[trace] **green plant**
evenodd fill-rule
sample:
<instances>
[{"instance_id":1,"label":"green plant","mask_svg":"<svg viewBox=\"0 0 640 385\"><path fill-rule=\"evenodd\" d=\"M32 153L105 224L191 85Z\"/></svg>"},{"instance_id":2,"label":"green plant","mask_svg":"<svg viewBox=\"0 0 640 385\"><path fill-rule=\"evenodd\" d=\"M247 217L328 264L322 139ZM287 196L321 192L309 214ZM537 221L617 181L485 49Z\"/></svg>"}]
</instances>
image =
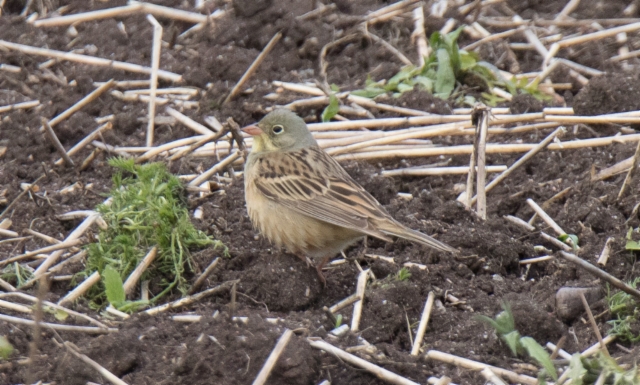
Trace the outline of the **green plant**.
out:
<instances>
[{"instance_id":1,"label":"green plant","mask_svg":"<svg viewBox=\"0 0 640 385\"><path fill-rule=\"evenodd\" d=\"M336 85L332 84L331 87L331 91L332 91L329 95L329 103L327 107L323 110L321 118L322 118L322 122L327 122L331 120L334 116L338 114L339 110L339 101L335 93L340 91Z\"/></svg>"},{"instance_id":2,"label":"green plant","mask_svg":"<svg viewBox=\"0 0 640 385\"><path fill-rule=\"evenodd\" d=\"M571 240L571 245L574 251L576 251L578 247L579 238L574 234L563 234L558 237L559 241L566 242L568 239Z\"/></svg>"},{"instance_id":3,"label":"green plant","mask_svg":"<svg viewBox=\"0 0 640 385\"><path fill-rule=\"evenodd\" d=\"M17 261L12 264L10 264L4 267L0 275L0 278L7 281L13 281L15 278L16 286L21 287L22 285L33 277L32 271L28 269L21 265Z\"/></svg>"},{"instance_id":4,"label":"green plant","mask_svg":"<svg viewBox=\"0 0 640 385\"><path fill-rule=\"evenodd\" d=\"M452 95L459 84L465 84L471 86L479 86L484 90L489 90L496 86L502 88L514 96L519 93L528 93L539 99L548 98L538 90L538 82L528 83L527 78L516 81L505 79L497 68L489 63L480 60L477 54L460 49L456 41L464 27L460 27L456 30L444 35L434 31L430 38L430 44L432 51L422 67L408 66L403 68L394 76L387 81L374 82L370 78L366 80L365 89L353 91L352 94L370 98L389 92L396 96L411 90L416 86L441 98L446 99ZM481 96L488 105L495 105L505 99L484 91ZM458 101L465 104L474 103L475 99L462 96Z\"/></svg>"},{"instance_id":5,"label":"green plant","mask_svg":"<svg viewBox=\"0 0 640 385\"><path fill-rule=\"evenodd\" d=\"M341 314L338 314L336 317L335 329L341 326L342 325L343 317Z\"/></svg>"},{"instance_id":6,"label":"green plant","mask_svg":"<svg viewBox=\"0 0 640 385\"><path fill-rule=\"evenodd\" d=\"M399 281L404 281L408 280L411 276L411 274L408 268L404 267L403 267L397 272L396 276L396 280Z\"/></svg>"},{"instance_id":7,"label":"green plant","mask_svg":"<svg viewBox=\"0 0 640 385\"><path fill-rule=\"evenodd\" d=\"M636 229L630 228L629 229L627 233L626 240L625 249L631 251L639 251L640 249L640 242L634 239L633 235L636 233L636 237L640 229Z\"/></svg>"},{"instance_id":8,"label":"green plant","mask_svg":"<svg viewBox=\"0 0 640 385\"><path fill-rule=\"evenodd\" d=\"M614 294L608 293L607 298L607 302L611 315L616 318L606 322L612 326L608 334L617 336L621 340L633 342L640 342L640 305L631 295L621 291L619 291ZM634 281L627 283L635 289L640 283L640 276L633 280Z\"/></svg>"},{"instance_id":9,"label":"green plant","mask_svg":"<svg viewBox=\"0 0 640 385\"><path fill-rule=\"evenodd\" d=\"M0 359L8 359L11 355L14 349L12 345L8 340L6 336L0 335Z\"/></svg>"},{"instance_id":10,"label":"green plant","mask_svg":"<svg viewBox=\"0 0 640 385\"><path fill-rule=\"evenodd\" d=\"M571 357L566 384L575 385L580 385L595 384L600 375L604 374L604 383L614 385L636 385L640 383L640 375L636 366L627 370L618 365L614 359L600 352L596 357L590 358L586 358L577 353Z\"/></svg>"},{"instance_id":11,"label":"green plant","mask_svg":"<svg viewBox=\"0 0 640 385\"><path fill-rule=\"evenodd\" d=\"M109 164L117 169L113 177L113 186L110 203L98 205L97 210L108 225L106 229L100 231L97 242L89 245L86 268L83 274L88 276L96 270L107 276L100 286L89 293L94 306L100 306L105 300L121 306L128 305L117 287L133 270L152 246L157 246L158 254L153 266L144 273L143 279L154 279L162 290L149 302L155 302L176 286L182 293L186 292L185 265L191 269L190 248L212 245L216 247L223 245L195 228L190 221L182 196L182 186L178 178L169 173L164 164L156 163L137 165L131 160L120 158L109 159ZM108 267L119 277L118 282Z\"/></svg>"},{"instance_id":12,"label":"green plant","mask_svg":"<svg viewBox=\"0 0 640 385\"><path fill-rule=\"evenodd\" d=\"M490 325L516 356L527 354L544 368L544 372L549 375L555 380L557 379L557 373L549 355L540 344L530 337L521 337L520 333L515 328L515 323L513 315L508 304L504 303L502 306L504 310L493 319L479 314L478 318L482 321Z\"/></svg>"}]
</instances>

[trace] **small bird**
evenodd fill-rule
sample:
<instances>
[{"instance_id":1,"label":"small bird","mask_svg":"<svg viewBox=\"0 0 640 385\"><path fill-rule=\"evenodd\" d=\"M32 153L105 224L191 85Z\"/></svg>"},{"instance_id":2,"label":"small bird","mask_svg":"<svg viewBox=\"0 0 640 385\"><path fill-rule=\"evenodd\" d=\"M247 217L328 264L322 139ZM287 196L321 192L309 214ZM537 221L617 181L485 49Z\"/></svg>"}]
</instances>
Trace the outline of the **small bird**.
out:
<instances>
[{"instance_id":1,"label":"small bird","mask_svg":"<svg viewBox=\"0 0 640 385\"><path fill-rule=\"evenodd\" d=\"M286 247L291 253L308 262L307 257L320 261L316 266L321 282L327 284L321 269L331 258L351 244L367 235L391 242L390 236L396 236L431 247L436 250L453 253L457 250L420 232L408 228L391 217L375 198L349 176L336 160L319 147L304 121L290 110L277 109L267 114L259 123L242 128L244 132L253 136L253 146L245 164L245 198L249 215L253 225L274 244Z\"/></svg>"}]
</instances>

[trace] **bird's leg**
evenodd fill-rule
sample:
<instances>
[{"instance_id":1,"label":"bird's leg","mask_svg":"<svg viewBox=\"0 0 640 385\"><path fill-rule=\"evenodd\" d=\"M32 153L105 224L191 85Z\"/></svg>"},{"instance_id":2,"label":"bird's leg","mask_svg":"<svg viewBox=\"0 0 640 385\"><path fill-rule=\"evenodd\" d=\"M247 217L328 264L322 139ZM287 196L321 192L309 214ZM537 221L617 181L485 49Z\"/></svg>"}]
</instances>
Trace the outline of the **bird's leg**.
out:
<instances>
[{"instance_id":1,"label":"bird's leg","mask_svg":"<svg viewBox=\"0 0 640 385\"><path fill-rule=\"evenodd\" d=\"M363 259L368 249L367 241L368 239L366 235L363 239L363 248L362 250L357 257L358 261L359 260Z\"/></svg>"},{"instance_id":2,"label":"bird's leg","mask_svg":"<svg viewBox=\"0 0 640 385\"><path fill-rule=\"evenodd\" d=\"M306 262L307 266L307 267L311 267L313 265L311 260L305 255L300 253L295 253L294 255L303 261Z\"/></svg>"},{"instance_id":3,"label":"bird's leg","mask_svg":"<svg viewBox=\"0 0 640 385\"><path fill-rule=\"evenodd\" d=\"M316 268L318 276L321 282L323 283L324 287L326 287L326 279L323 274L322 269L332 257L332 255L327 255L329 256L324 257L318 265L316 265Z\"/></svg>"}]
</instances>

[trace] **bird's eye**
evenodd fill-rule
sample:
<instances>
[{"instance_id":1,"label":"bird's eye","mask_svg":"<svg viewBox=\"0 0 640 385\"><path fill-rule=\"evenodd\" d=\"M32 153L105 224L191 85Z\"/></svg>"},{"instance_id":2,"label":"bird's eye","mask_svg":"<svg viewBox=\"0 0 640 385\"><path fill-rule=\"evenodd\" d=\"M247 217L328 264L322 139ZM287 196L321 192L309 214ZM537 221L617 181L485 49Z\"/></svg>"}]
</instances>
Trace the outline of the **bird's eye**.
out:
<instances>
[{"instance_id":1,"label":"bird's eye","mask_svg":"<svg viewBox=\"0 0 640 385\"><path fill-rule=\"evenodd\" d=\"M272 128L273 132L276 134L280 134L284 132L284 127L281 125L274 125Z\"/></svg>"}]
</instances>

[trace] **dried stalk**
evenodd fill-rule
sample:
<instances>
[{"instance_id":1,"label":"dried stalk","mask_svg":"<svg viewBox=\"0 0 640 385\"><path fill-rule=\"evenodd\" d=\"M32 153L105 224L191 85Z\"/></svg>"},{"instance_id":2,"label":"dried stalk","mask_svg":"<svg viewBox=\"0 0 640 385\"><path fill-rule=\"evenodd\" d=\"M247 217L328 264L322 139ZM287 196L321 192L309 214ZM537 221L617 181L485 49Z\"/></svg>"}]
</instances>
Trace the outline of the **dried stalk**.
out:
<instances>
[{"instance_id":1,"label":"dried stalk","mask_svg":"<svg viewBox=\"0 0 640 385\"><path fill-rule=\"evenodd\" d=\"M364 32L365 36L382 45L386 49L397 57L403 64L408 65L413 65L413 63L403 54L396 48L388 42L368 30Z\"/></svg>"},{"instance_id":2,"label":"dried stalk","mask_svg":"<svg viewBox=\"0 0 640 385\"><path fill-rule=\"evenodd\" d=\"M228 156L200 175L189 183L188 186L199 186L207 180L213 175L225 169L237 159L241 157L240 151L236 151Z\"/></svg>"},{"instance_id":3,"label":"dried stalk","mask_svg":"<svg viewBox=\"0 0 640 385\"><path fill-rule=\"evenodd\" d=\"M360 272L357 280L356 293L359 299L354 305L351 326L351 330L355 332L359 330L359 325L363 308L364 296L367 282L369 274L369 269Z\"/></svg>"},{"instance_id":4,"label":"dried stalk","mask_svg":"<svg viewBox=\"0 0 640 385\"><path fill-rule=\"evenodd\" d=\"M428 295L418 328L411 353L411 355L416 356L419 354L420 349L431 313L435 298L435 294L431 290Z\"/></svg>"},{"instance_id":5,"label":"dried stalk","mask_svg":"<svg viewBox=\"0 0 640 385\"><path fill-rule=\"evenodd\" d=\"M280 337L276 345L268 357L265 363L255 379L251 385L263 385L266 381L268 377L273 369L277 361L284 351L293 333L290 329L285 329L284 333Z\"/></svg>"},{"instance_id":6,"label":"dried stalk","mask_svg":"<svg viewBox=\"0 0 640 385\"><path fill-rule=\"evenodd\" d=\"M233 99L239 93L241 88L257 69L262 62L280 39L282 37L282 33L278 31L272 38L264 48L262 52L258 56L246 71L237 83L223 102L223 105L227 103Z\"/></svg>"},{"instance_id":7,"label":"dried stalk","mask_svg":"<svg viewBox=\"0 0 640 385\"><path fill-rule=\"evenodd\" d=\"M106 325L82 313L77 312L67 308L48 301L42 301L43 306L50 307L54 309L61 310L79 319L83 319L90 323L102 328L108 328ZM24 293L18 292L13 293L8 293L0 294L0 298L11 297L16 297L24 299L36 304L39 300L38 298Z\"/></svg>"},{"instance_id":8,"label":"dried stalk","mask_svg":"<svg viewBox=\"0 0 640 385\"><path fill-rule=\"evenodd\" d=\"M29 184L29 187L21 192L0 214L0 219L6 214L10 211L10 210L22 197L30 192L36 185L38 181L39 181L46 176L45 175L41 175L43 176L38 177L33 183Z\"/></svg>"},{"instance_id":9,"label":"dried stalk","mask_svg":"<svg viewBox=\"0 0 640 385\"><path fill-rule=\"evenodd\" d=\"M340 360L344 361L363 369L380 379L393 384L402 385L419 385L419 384L408 379L400 376L390 371L344 351L320 339L316 339L308 338L307 340L311 346L317 349L323 350L334 355Z\"/></svg>"},{"instance_id":10,"label":"dried stalk","mask_svg":"<svg viewBox=\"0 0 640 385\"><path fill-rule=\"evenodd\" d=\"M629 169L634 162L633 161L634 157L631 157L619 162L612 166L602 170L591 179L594 181L598 181L607 179L612 176L616 175L625 171Z\"/></svg>"},{"instance_id":11,"label":"dried stalk","mask_svg":"<svg viewBox=\"0 0 640 385\"><path fill-rule=\"evenodd\" d=\"M601 350L601 344L599 340L598 342L582 352L579 354L584 358L588 357L592 355L593 355ZM604 337L602 341L605 345L607 345L616 339L616 335L609 335L605 337Z\"/></svg>"},{"instance_id":12,"label":"dried stalk","mask_svg":"<svg viewBox=\"0 0 640 385\"><path fill-rule=\"evenodd\" d=\"M62 254L64 252L59 250L50 254L34 272L32 279L24 284L23 287L28 287L34 283L42 275L46 273L47 271L59 258ZM65 242L72 241L77 239L98 219L99 215L93 215L88 217L74 230L69 234L65 240Z\"/></svg>"},{"instance_id":13,"label":"dried stalk","mask_svg":"<svg viewBox=\"0 0 640 385\"><path fill-rule=\"evenodd\" d=\"M579 294L584 307L587 314L593 330L600 344L601 349L605 355L611 357L601 335L594 317L592 313L588 303L584 295L584 292L580 291Z\"/></svg>"},{"instance_id":14,"label":"dried stalk","mask_svg":"<svg viewBox=\"0 0 640 385\"><path fill-rule=\"evenodd\" d=\"M514 171L525 163L529 160L535 155L543 149L547 147L561 132L564 132L564 127L559 127L545 138L544 140L530 150L524 155L520 158L511 166L501 174L494 179L485 187L485 191L488 192L505 179ZM471 199L470 205L474 204L477 198L476 196Z\"/></svg>"},{"instance_id":15,"label":"dried stalk","mask_svg":"<svg viewBox=\"0 0 640 385\"><path fill-rule=\"evenodd\" d=\"M148 309L142 313L149 315L157 315L157 314L171 309L175 309L181 307L189 305L202 299L208 296L216 294L225 290L228 290L233 284L237 284L240 280L234 280L225 282L219 285L201 292L197 294L185 297L176 301L171 302L163 305Z\"/></svg>"},{"instance_id":16,"label":"dried stalk","mask_svg":"<svg viewBox=\"0 0 640 385\"><path fill-rule=\"evenodd\" d=\"M80 353L77 349L77 347L70 342L66 341L64 345L67 350L83 362L91 367L96 370L99 374L110 382L115 385L127 385L127 383L121 380L116 376L100 365L85 355Z\"/></svg>"},{"instance_id":17,"label":"dried stalk","mask_svg":"<svg viewBox=\"0 0 640 385\"><path fill-rule=\"evenodd\" d=\"M616 239L612 237L608 237L606 241L602 251L597 261L597 264L604 267L607 263L610 255L611 249L611 245L615 240Z\"/></svg>"},{"instance_id":18,"label":"dried stalk","mask_svg":"<svg viewBox=\"0 0 640 385\"><path fill-rule=\"evenodd\" d=\"M521 265L525 265L542 262L555 259L555 257L551 256L542 256L540 257L530 258L528 259L520 260L519 264Z\"/></svg>"},{"instance_id":19,"label":"dried stalk","mask_svg":"<svg viewBox=\"0 0 640 385\"><path fill-rule=\"evenodd\" d=\"M87 21L104 19L136 13L142 8L141 4L133 4L130 5L105 9L101 10L63 16L37 20L32 24L36 27L47 27L62 26L81 23Z\"/></svg>"},{"instance_id":20,"label":"dried stalk","mask_svg":"<svg viewBox=\"0 0 640 385\"><path fill-rule=\"evenodd\" d=\"M330 148L325 151L331 155L337 155L352 152L356 150L368 147L387 144L409 139L416 139L436 136L445 135L462 130L464 126L460 124L452 123L450 124L444 124L433 127L418 127L407 129L388 132L383 132L375 133L376 138L338 147ZM341 144L352 141L362 139L357 136L352 138L346 138L339 141ZM336 146L336 143L331 144Z\"/></svg>"},{"instance_id":21,"label":"dried stalk","mask_svg":"<svg viewBox=\"0 0 640 385\"><path fill-rule=\"evenodd\" d=\"M202 135L215 135L215 133L205 126L197 122L183 114L174 109L168 106L165 110L166 113L173 117L179 122L183 124L195 132Z\"/></svg>"},{"instance_id":22,"label":"dried stalk","mask_svg":"<svg viewBox=\"0 0 640 385\"><path fill-rule=\"evenodd\" d=\"M529 198L527 201L528 204L540 218L560 236L567 234L536 202Z\"/></svg>"},{"instance_id":23,"label":"dried stalk","mask_svg":"<svg viewBox=\"0 0 640 385\"><path fill-rule=\"evenodd\" d=\"M189 145L202 139L205 136L195 136L191 137L177 140L157 147L154 147L148 150L143 154L136 159L136 163L141 163L169 150L186 145ZM211 136L210 134L206 136Z\"/></svg>"},{"instance_id":24,"label":"dried stalk","mask_svg":"<svg viewBox=\"0 0 640 385\"><path fill-rule=\"evenodd\" d=\"M537 379L529 376L518 374L512 371L496 367L479 362L434 350L429 350L426 355L427 358L452 364L463 368L480 371L486 368L490 369L496 374L508 379L508 380L516 383L520 383L528 385L537 385Z\"/></svg>"},{"instance_id":25,"label":"dried stalk","mask_svg":"<svg viewBox=\"0 0 640 385\"><path fill-rule=\"evenodd\" d=\"M460 167L435 167L423 168L417 167L392 170L384 170L380 172L380 175L389 177L394 176L422 176L445 175L467 174L469 171L469 166L462 166ZM486 166L486 172L491 173L506 171L507 167L503 165L498 165L494 166Z\"/></svg>"},{"instance_id":26,"label":"dried stalk","mask_svg":"<svg viewBox=\"0 0 640 385\"><path fill-rule=\"evenodd\" d=\"M41 104L39 100L34 100L36 101L30 101L3 106L0 106L0 113L4 113L13 111L16 110L33 108Z\"/></svg>"},{"instance_id":27,"label":"dried stalk","mask_svg":"<svg viewBox=\"0 0 640 385\"><path fill-rule=\"evenodd\" d=\"M414 23L414 29L411 36L411 40L416 44L418 56L418 67L423 67L425 63L425 58L430 55L429 48L427 42L426 34L424 25L425 23L424 14L424 10L423 6L419 6L413 10L412 14Z\"/></svg>"},{"instance_id":28,"label":"dried stalk","mask_svg":"<svg viewBox=\"0 0 640 385\"><path fill-rule=\"evenodd\" d=\"M124 283L123 287L125 292L125 295L129 296L132 292L135 287L141 276L155 259L157 254L157 248L155 245L145 256L142 261L138 264L134 270L129 276Z\"/></svg>"},{"instance_id":29,"label":"dried stalk","mask_svg":"<svg viewBox=\"0 0 640 385\"><path fill-rule=\"evenodd\" d=\"M94 285L100 281L100 275L98 271L96 271L88 277L79 285L75 289L70 292L57 303L58 305L63 306L69 304L73 302L85 293Z\"/></svg>"},{"instance_id":30,"label":"dried stalk","mask_svg":"<svg viewBox=\"0 0 640 385\"><path fill-rule=\"evenodd\" d=\"M64 325L41 322L38 324L42 327L54 330L63 331L71 331L87 333L92 334L104 334L118 331L118 329L112 328L107 328L84 326ZM0 321L31 326L34 326L35 322L31 320L0 314Z\"/></svg>"},{"instance_id":31,"label":"dried stalk","mask_svg":"<svg viewBox=\"0 0 640 385\"><path fill-rule=\"evenodd\" d=\"M489 124L490 109L485 106L481 106L476 109L479 113L480 116L477 117L479 136L478 135L477 160L477 180L476 184L477 196L477 205L476 210L480 218L486 220L486 194L485 190L486 176L486 144L487 132Z\"/></svg>"},{"instance_id":32,"label":"dried stalk","mask_svg":"<svg viewBox=\"0 0 640 385\"><path fill-rule=\"evenodd\" d=\"M570 46L587 42L591 42L595 40L602 39L607 37L614 36L619 33L624 32L631 32L640 29L640 22L634 23L618 27L616 27L592 33L570 38L564 39L556 43L560 48L565 48Z\"/></svg>"},{"instance_id":33,"label":"dried stalk","mask_svg":"<svg viewBox=\"0 0 640 385\"><path fill-rule=\"evenodd\" d=\"M156 110L156 101L158 74L162 44L163 28L152 15L147 15L147 19L153 26L153 35L152 56L150 80L148 118L146 141L146 146L152 146L154 138L154 129Z\"/></svg>"},{"instance_id":34,"label":"dried stalk","mask_svg":"<svg viewBox=\"0 0 640 385\"><path fill-rule=\"evenodd\" d=\"M42 118L42 123L45 129L46 134L50 141L59 153L66 164L72 167L76 166L69 156L59 140L57 136L53 130L50 124L46 119Z\"/></svg>"},{"instance_id":35,"label":"dried stalk","mask_svg":"<svg viewBox=\"0 0 640 385\"><path fill-rule=\"evenodd\" d=\"M13 43L2 40L0 40L0 47L15 50L23 53L54 58L86 64L92 65L109 67L134 73L151 74L151 68L139 65L90 56L42 48L39 48L26 45ZM158 77L168 81L182 82L182 76L165 70L158 70Z\"/></svg>"},{"instance_id":36,"label":"dried stalk","mask_svg":"<svg viewBox=\"0 0 640 385\"><path fill-rule=\"evenodd\" d=\"M573 251L572 247L549 235L541 231L540 235L542 238L551 243L556 247L563 250L567 252L571 252Z\"/></svg>"},{"instance_id":37,"label":"dried stalk","mask_svg":"<svg viewBox=\"0 0 640 385\"><path fill-rule=\"evenodd\" d=\"M98 127L74 146L70 150L66 152L69 157L74 155L85 147L99 136L100 136L102 132L111 129L113 126L111 122L108 122ZM58 165L62 164L63 160L64 159L58 159L54 164Z\"/></svg>"},{"instance_id":38,"label":"dried stalk","mask_svg":"<svg viewBox=\"0 0 640 385\"><path fill-rule=\"evenodd\" d=\"M348 306L360 300L360 296L356 293L353 294L340 301L334 305L329 308L329 309L331 313L335 313Z\"/></svg>"},{"instance_id":39,"label":"dried stalk","mask_svg":"<svg viewBox=\"0 0 640 385\"><path fill-rule=\"evenodd\" d=\"M640 291L636 290L622 281L582 259L573 254L567 252L561 251L560 254L563 258L577 265L599 278L606 281L617 288L635 297L640 299Z\"/></svg>"},{"instance_id":40,"label":"dried stalk","mask_svg":"<svg viewBox=\"0 0 640 385\"><path fill-rule=\"evenodd\" d=\"M630 166L618 195L617 198L618 202L623 197L635 173L639 163L640 159L640 142L638 142L634 155L632 158Z\"/></svg>"},{"instance_id":41,"label":"dried stalk","mask_svg":"<svg viewBox=\"0 0 640 385\"><path fill-rule=\"evenodd\" d=\"M495 385L508 385L489 368L483 368L485 369L481 370L481 375L486 379L488 384L489 383Z\"/></svg>"},{"instance_id":42,"label":"dried stalk","mask_svg":"<svg viewBox=\"0 0 640 385\"><path fill-rule=\"evenodd\" d=\"M219 262L219 258L217 257L216 257L199 276L189 290L188 294L193 294L200 287L215 268Z\"/></svg>"},{"instance_id":43,"label":"dried stalk","mask_svg":"<svg viewBox=\"0 0 640 385\"><path fill-rule=\"evenodd\" d=\"M7 264L37 256L39 254L45 254L53 251L57 251L64 250L83 243L80 239L74 239L72 240L67 240L58 244L53 245L38 249L3 260L0 261L0 267L7 265Z\"/></svg>"},{"instance_id":44,"label":"dried stalk","mask_svg":"<svg viewBox=\"0 0 640 385\"><path fill-rule=\"evenodd\" d=\"M505 215L504 218L516 225L528 231L535 231L535 227L531 225L525 221L517 217L509 215Z\"/></svg>"}]
</instances>

